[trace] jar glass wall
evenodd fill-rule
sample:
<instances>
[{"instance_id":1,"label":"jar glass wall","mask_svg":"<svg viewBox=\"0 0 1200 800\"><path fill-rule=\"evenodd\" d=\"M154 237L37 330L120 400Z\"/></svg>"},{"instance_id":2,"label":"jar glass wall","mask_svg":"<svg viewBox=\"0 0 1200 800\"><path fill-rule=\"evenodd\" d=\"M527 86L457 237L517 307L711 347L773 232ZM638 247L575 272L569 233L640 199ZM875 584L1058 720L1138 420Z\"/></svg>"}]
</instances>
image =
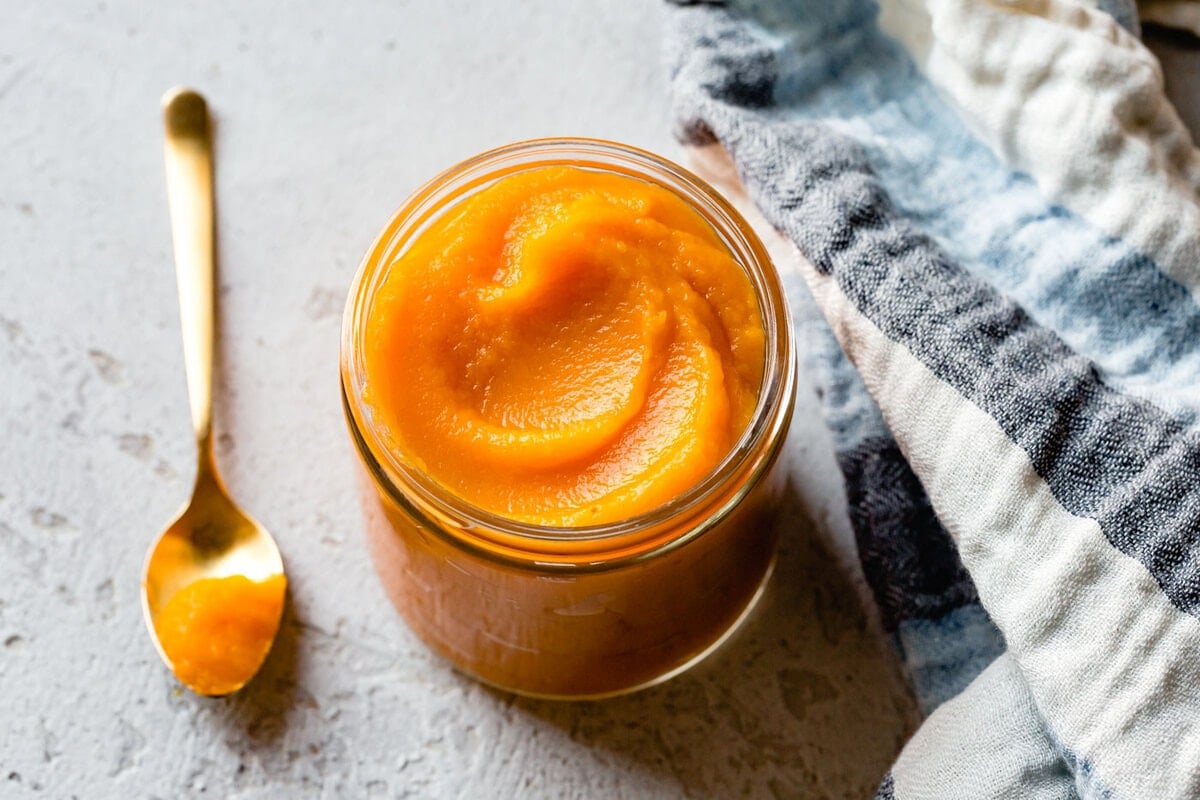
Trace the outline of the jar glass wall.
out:
<instances>
[{"instance_id":1,"label":"jar glass wall","mask_svg":"<svg viewBox=\"0 0 1200 800\"><path fill-rule=\"evenodd\" d=\"M560 698L598 697L635 690L675 674L706 655L737 626L761 591L773 563L778 533L772 515L784 483L777 461L790 418L795 390L795 361L792 332L780 283L763 247L741 215L699 178L658 156L616 143L579 139L525 141L490 151L447 170L420 189L395 213L368 252L351 289L343 327L341 379L346 416L362 469L368 539L373 560L387 593L415 633L460 669L496 687L529 695ZM366 383L363 350L376 295L390 267L434 221L468 197L506 176L553 164L628 176L666 188L682 199L710 225L752 283L765 336L764 361L757 403L750 424L718 466L696 485L651 511L606 524L556 528L511 519L472 505L439 484L382 432L363 396Z\"/></svg>"}]
</instances>

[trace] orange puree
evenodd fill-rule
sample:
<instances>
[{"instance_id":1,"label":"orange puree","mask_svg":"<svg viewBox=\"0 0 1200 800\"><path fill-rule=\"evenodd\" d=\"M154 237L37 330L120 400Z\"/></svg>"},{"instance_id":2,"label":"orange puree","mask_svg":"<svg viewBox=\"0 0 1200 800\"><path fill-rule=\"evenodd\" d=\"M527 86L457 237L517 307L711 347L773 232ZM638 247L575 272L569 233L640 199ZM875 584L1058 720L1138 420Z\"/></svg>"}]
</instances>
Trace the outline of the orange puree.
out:
<instances>
[{"instance_id":1,"label":"orange puree","mask_svg":"<svg viewBox=\"0 0 1200 800\"><path fill-rule=\"evenodd\" d=\"M484 509L526 522L566 526L611 522L647 511L689 489L717 466L748 424L756 404L763 369L764 333L752 284L713 228L671 190L620 174L563 166L544 166L509 175L480 190L434 221L389 268L370 309L364 341L365 402L390 445L455 494Z\"/></svg>"},{"instance_id":2,"label":"orange puree","mask_svg":"<svg viewBox=\"0 0 1200 800\"><path fill-rule=\"evenodd\" d=\"M286 583L283 575L276 575L258 583L240 575L219 578L207 578L194 581L172 595L155 620L155 628L161 645L179 679L199 694L223 695L241 688L258 669L270 648L282 608Z\"/></svg>"}]
</instances>

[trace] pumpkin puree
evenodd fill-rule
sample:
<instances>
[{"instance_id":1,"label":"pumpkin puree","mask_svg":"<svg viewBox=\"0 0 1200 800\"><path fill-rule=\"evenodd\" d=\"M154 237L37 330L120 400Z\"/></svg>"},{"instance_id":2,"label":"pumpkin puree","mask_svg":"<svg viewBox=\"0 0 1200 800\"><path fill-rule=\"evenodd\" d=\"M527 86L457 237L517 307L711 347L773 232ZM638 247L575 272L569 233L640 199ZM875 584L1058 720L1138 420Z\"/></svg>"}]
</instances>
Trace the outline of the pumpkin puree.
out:
<instances>
[{"instance_id":1,"label":"pumpkin puree","mask_svg":"<svg viewBox=\"0 0 1200 800\"><path fill-rule=\"evenodd\" d=\"M180 680L199 694L224 695L241 688L255 673L271 647L284 599L286 580L282 574L255 583L241 574L220 578L206 578L194 581L172 595L154 621L161 647L172 663L173 672Z\"/></svg>"},{"instance_id":2,"label":"pumpkin puree","mask_svg":"<svg viewBox=\"0 0 1200 800\"><path fill-rule=\"evenodd\" d=\"M477 192L433 222L389 268L369 311L364 349L365 401L389 445L459 497L490 512L541 525L574 526L611 522L647 511L686 491L713 470L745 429L755 408L763 369L764 333L752 284L714 230L675 193L641 179L565 166L546 166L508 175Z\"/></svg>"}]
</instances>

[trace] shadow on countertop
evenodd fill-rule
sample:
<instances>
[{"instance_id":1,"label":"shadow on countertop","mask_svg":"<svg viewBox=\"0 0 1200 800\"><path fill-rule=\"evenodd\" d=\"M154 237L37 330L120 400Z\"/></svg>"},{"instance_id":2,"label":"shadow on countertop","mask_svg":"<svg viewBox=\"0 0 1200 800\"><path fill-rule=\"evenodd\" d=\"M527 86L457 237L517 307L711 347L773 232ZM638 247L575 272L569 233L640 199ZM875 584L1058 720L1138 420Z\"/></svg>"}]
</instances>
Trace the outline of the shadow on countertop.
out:
<instances>
[{"instance_id":1,"label":"shadow on countertop","mask_svg":"<svg viewBox=\"0 0 1200 800\"><path fill-rule=\"evenodd\" d=\"M1162 66L1166 92L1195 141L1200 141L1200 39L1189 32L1146 23L1143 27L1143 41L1159 60Z\"/></svg>"},{"instance_id":2,"label":"shadow on countertop","mask_svg":"<svg viewBox=\"0 0 1200 800\"><path fill-rule=\"evenodd\" d=\"M511 696L512 709L536 716L566 731L572 740L653 772L678 786L680 797L870 797L917 722L915 706L877 625L863 609L861 595L794 492L789 492L780 517L787 521L776 570L762 600L742 629L716 653L682 676L650 690L605 701L562 703Z\"/></svg>"},{"instance_id":3,"label":"shadow on countertop","mask_svg":"<svg viewBox=\"0 0 1200 800\"><path fill-rule=\"evenodd\" d=\"M217 716L228 729L231 739L241 741L243 737L256 746L269 748L277 744L289 728L289 719L304 702L297 678L301 671L304 647L305 626L298 620L292 598L292 590L289 584L278 632L274 643L258 674L236 694L212 701L222 704Z\"/></svg>"}]
</instances>

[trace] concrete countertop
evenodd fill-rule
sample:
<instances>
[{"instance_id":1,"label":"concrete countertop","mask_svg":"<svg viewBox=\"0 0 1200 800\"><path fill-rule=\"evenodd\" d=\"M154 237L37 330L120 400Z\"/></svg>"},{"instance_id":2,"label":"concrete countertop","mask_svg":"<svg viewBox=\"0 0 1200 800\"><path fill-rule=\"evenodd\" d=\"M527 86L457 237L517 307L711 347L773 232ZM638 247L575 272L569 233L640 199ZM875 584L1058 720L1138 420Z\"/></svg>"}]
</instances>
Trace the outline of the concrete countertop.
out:
<instances>
[{"instance_id":1,"label":"concrete countertop","mask_svg":"<svg viewBox=\"0 0 1200 800\"><path fill-rule=\"evenodd\" d=\"M660 61L661 8L649 2L354 2L304 5L275 2L141 3L125 0L6 4L0 35L0 712L0 797L164 797L747 798L869 796L915 722L913 707L864 596L830 448L809 389L803 387L789 450L795 484L779 568L758 613L732 643L693 671L658 688L609 702L564 704L531 701L491 691L453 672L416 640L389 606L369 564L336 381L339 323L345 292L361 255L392 209L420 182L465 156L508 141L560 133L607 137L678 157ZM216 453L233 495L277 536L290 573L291 593L280 638L261 676L237 696L214 701L183 691L158 661L143 627L138 592L145 549L188 494L193 461L163 176L159 97L181 82L205 91L216 116L220 273Z\"/></svg>"}]
</instances>

